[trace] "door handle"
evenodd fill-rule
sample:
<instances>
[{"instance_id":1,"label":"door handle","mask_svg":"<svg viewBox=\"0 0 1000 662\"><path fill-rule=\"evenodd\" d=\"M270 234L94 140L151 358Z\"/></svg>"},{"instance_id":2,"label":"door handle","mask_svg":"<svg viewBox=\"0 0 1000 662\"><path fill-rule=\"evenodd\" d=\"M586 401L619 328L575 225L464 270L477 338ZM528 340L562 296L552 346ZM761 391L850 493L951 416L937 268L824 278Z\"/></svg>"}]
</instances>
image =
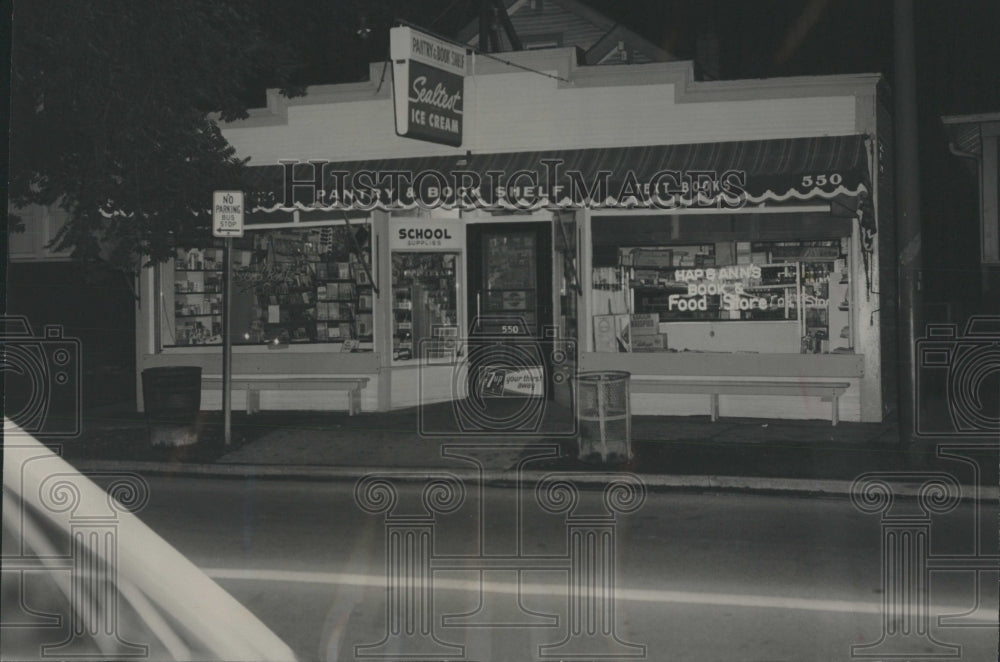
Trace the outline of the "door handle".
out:
<instances>
[{"instance_id":1,"label":"door handle","mask_svg":"<svg viewBox=\"0 0 1000 662\"><path fill-rule=\"evenodd\" d=\"M481 331L481 292L477 290L476 297L476 331Z\"/></svg>"}]
</instances>

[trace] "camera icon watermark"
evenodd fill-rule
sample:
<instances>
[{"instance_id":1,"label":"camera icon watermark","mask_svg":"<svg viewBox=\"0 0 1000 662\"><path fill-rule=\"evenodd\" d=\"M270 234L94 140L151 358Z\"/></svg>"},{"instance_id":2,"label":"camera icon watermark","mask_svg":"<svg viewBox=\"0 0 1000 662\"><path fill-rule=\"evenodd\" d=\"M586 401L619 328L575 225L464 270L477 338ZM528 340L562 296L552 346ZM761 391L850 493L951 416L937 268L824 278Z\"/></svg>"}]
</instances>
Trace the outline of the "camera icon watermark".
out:
<instances>
[{"instance_id":1,"label":"camera icon watermark","mask_svg":"<svg viewBox=\"0 0 1000 662\"><path fill-rule=\"evenodd\" d=\"M577 346L573 339L561 338L555 328L545 328L543 337L534 336L523 319L509 316L481 316L473 321L472 328L477 331L466 337L435 335L417 342L419 363L418 410L419 433L423 436L474 437L575 437L579 430L574 416L572 378Z\"/></svg>"},{"instance_id":2,"label":"camera icon watermark","mask_svg":"<svg viewBox=\"0 0 1000 662\"><path fill-rule=\"evenodd\" d=\"M964 332L960 335L956 324L931 324L927 326L926 336L916 342L917 368L915 422L915 430L918 435L927 437L994 436L1000 433L1000 316L976 316L969 319Z\"/></svg>"},{"instance_id":3,"label":"camera icon watermark","mask_svg":"<svg viewBox=\"0 0 1000 662\"><path fill-rule=\"evenodd\" d=\"M3 316L0 320L0 370L3 374L5 391L5 417L17 425L5 425L4 435L16 435L24 432L43 438L79 436L81 430L81 381L82 374L80 340L63 336L63 326L47 325L40 336L34 336L26 316Z\"/></svg>"}]
</instances>

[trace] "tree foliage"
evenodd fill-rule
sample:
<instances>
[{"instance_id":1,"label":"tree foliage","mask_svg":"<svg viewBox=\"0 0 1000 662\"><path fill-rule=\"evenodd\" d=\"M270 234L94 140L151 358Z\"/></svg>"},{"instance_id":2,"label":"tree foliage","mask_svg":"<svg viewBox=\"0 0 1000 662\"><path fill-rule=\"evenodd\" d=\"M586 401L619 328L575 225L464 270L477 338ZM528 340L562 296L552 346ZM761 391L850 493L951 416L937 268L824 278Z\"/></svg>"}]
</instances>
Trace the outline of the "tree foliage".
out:
<instances>
[{"instance_id":1,"label":"tree foliage","mask_svg":"<svg viewBox=\"0 0 1000 662\"><path fill-rule=\"evenodd\" d=\"M74 256L86 260L101 258L134 271L144 256L156 261L168 258L174 237L207 226L212 189L240 187L243 167L212 118L230 120L247 116L247 84L263 80L295 93L287 84L294 69L291 50L262 32L267 6L229 0L161 0L153 3L128 0L89 0L85 2L34 0L17 3L13 14L11 177L9 195L11 205L60 205L71 219L55 239L55 249L72 249Z\"/></svg>"},{"instance_id":2,"label":"tree foliage","mask_svg":"<svg viewBox=\"0 0 1000 662\"><path fill-rule=\"evenodd\" d=\"M273 0L85 0L21 0L14 5L12 37L11 174L8 199L15 208L29 204L58 205L67 211L70 219L52 245L83 260L104 260L133 273L144 260L167 260L178 237L209 236L211 191L241 187L246 168L222 135L217 122L246 117L248 107L262 105L264 88L276 87L289 96L304 93L306 84L342 82L366 75L368 62L387 58L388 28L395 17L440 24L465 20L470 3L457 0L300 0L292 4Z\"/></svg>"}]
</instances>

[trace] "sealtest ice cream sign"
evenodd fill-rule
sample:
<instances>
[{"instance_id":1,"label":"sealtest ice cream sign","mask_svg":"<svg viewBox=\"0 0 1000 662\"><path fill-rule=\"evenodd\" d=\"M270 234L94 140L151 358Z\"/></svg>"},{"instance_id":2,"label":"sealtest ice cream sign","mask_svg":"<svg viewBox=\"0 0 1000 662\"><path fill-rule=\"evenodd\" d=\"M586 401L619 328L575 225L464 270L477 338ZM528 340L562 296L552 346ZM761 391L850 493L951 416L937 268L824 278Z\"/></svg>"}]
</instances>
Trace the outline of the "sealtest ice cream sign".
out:
<instances>
[{"instance_id":1,"label":"sealtest ice cream sign","mask_svg":"<svg viewBox=\"0 0 1000 662\"><path fill-rule=\"evenodd\" d=\"M404 26L390 30L390 47L393 64L393 81L396 133L401 136L453 146L462 146L464 91L464 77L466 69L466 50Z\"/></svg>"}]
</instances>

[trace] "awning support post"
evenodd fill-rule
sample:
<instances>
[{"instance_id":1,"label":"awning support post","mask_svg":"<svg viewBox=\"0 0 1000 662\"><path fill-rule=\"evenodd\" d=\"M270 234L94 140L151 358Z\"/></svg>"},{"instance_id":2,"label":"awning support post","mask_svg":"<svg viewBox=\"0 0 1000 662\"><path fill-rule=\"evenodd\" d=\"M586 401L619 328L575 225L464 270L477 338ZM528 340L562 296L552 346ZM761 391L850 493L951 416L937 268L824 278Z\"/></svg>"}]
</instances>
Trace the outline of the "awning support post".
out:
<instances>
[{"instance_id":1,"label":"awning support post","mask_svg":"<svg viewBox=\"0 0 1000 662\"><path fill-rule=\"evenodd\" d=\"M895 135L897 179L897 264L899 283L899 299L897 333L899 348L899 433L901 446L908 446L913 442L917 402L916 383L916 344L922 312L922 294L920 290L920 279L922 266L918 134L916 95L914 5L912 0L895 0L894 8L895 116Z\"/></svg>"},{"instance_id":2,"label":"awning support post","mask_svg":"<svg viewBox=\"0 0 1000 662\"><path fill-rule=\"evenodd\" d=\"M576 254L570 252L568 237L563 221L562 215L559 211L555 213L556 222L563 240L563 256L565 263L569 266L573 282L573 288L579 297L583 295L582 288L580 284L576 266Z\"/></svg>"},{"instance_id":3,"label":"awning support post","mask_svg":"<svg viewBox=\"0 0 1000 662\"><path fill-rule=\"evenodd\" d=\"M375 294L380 294L377 281L371 271L370 266L364 259L364 254L353 233L353 228L345 212L344 217L345 224L348 229L348 235L352 244L355 253L358 257L360 263L366 274Z\"/></svg>"}]
</instances>

